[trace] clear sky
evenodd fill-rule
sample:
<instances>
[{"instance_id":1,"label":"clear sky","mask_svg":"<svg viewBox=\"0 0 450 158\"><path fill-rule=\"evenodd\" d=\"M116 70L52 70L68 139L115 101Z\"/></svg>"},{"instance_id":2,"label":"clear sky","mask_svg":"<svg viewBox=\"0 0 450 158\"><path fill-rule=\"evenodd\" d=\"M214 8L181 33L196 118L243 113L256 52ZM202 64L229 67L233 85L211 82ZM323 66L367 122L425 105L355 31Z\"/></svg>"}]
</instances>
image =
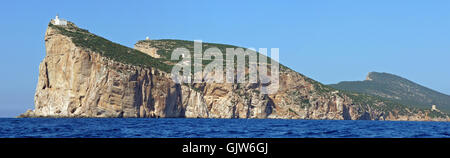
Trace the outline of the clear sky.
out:
<instances>
[{"instance_id":1,"label":"clear sky","mask_svg":"<svg viewBox=\"0 0 450 158\"><path fill-rule=\"evenodd\" d=\"M12 117L33 108L34 93L38 77L38 66L45 54L44 35L49 20L57 14L94 33L121 44L132 47L135 42L148 36L152 39L169 39L202 40L206 42L222 43L255 48L280 48L280 62L299 72L323 83L329 84L347 80L363 80L369 71L387 72L402 76L423 85L450 95L450 0L379 0L375 1L347 0L334 0L264 1L260 0L248 1L237 0L217 1L166 1L94 1L90 0L62 1L4 1L0 6L0 49L2 56L0 60L0 117Z\"/></svg>"}]
</instances>

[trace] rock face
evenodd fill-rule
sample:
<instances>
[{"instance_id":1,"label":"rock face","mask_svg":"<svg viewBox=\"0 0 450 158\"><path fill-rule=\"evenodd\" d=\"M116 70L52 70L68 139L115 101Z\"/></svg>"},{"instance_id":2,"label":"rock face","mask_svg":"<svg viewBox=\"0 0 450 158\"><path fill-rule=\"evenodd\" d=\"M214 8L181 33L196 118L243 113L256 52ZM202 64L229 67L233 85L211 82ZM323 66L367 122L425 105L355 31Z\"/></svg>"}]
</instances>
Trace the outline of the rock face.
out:
<instances>
[{"instance_id":1,"label":"rock face","mask_svg":"<svg viewBox=\"0 0 450 158\"><path fill-rule=\"evenodd\" d=\"M177 84L172 81L169 73L159 68L119 62L117 58L105 56L105 52L98 52L91 47L80 45L83 41L75 40L76 35L70 36L77 26L71 25L64 27L50 24L45 35L46 56L39 66L39 77L35 97L35 109L25 112L19 117L153 117L220 118L269 118L292 119L320 119L355 120L359 119L372 120L444 120L449 118L429 118L426 111L416 111L402 107L387 111L380 108L388 106L383 102L377 102L373 104L364 104L356 101L348 95L321 84L285 67L280 72L280 89L276 94L268 95L259 93L260 83L235 84L209 83L185 84ZM154 57L159 57L154 47L150 44L138 43L135 48ZM131 49L120 53L128 53ZM96 36L91 33L86 36ZM401 113L406 110L410 112Z\"/></svg>"},{"instance_id":2,"label":"rock face","mask_svg":"<svg viewBox=\"0 0 450 158\"><path fill-rule=\"evenodd\" d=\"M135 49L136 49L142 52L155 58L160 58L160 56L161 55L157 54L157 50L159 49L152 47L151 47L145 44L141 43L136 43L135 45Z\"/></svg>"}]
</instances>

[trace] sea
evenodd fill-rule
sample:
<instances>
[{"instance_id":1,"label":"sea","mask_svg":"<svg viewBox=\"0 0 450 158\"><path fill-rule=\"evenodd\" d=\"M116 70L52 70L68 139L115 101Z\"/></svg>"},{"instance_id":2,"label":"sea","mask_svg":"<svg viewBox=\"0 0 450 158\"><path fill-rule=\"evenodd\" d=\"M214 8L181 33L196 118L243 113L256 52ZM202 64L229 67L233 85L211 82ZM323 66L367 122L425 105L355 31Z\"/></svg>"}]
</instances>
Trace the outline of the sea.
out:
<instances>
[{"instance_id":1,"label":"sea","mask_svg":"<svg viewBox=\"0 0 450 158\"><path fill-rule=\"evenodd\" d=\"M295 120L273 119L196 119L174 118L97 118L99 119L88 118L0 118L0 138L450 138L450 122L424 122L390 121L334 120Z\"/></svg>"}]
</instances>

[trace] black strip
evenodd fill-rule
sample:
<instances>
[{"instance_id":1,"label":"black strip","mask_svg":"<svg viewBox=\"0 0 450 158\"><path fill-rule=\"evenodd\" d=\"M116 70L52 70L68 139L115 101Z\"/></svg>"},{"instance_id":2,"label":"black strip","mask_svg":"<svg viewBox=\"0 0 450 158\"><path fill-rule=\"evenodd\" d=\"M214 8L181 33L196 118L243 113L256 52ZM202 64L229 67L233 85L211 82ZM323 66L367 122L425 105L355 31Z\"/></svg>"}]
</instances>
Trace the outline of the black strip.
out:
<instances>
[{"instance_id":1,"label":"black strip","mask_svg":"<svg viewBox=\"0 0 450 158\"><path fill-rule=\"evenodd\" d=\"M155 139L121 138L108 139L98 138L88 139L72 138L56 139L58 138L41 139L31 138L15 139L0 139L0 148L4 151L11 149L23 149L23 151L38 152L58 152L66 154L70 153L73 154L89 153L100 154L126 154L130 155L147 153L153 155L160 155L173 156L177 155L184 156L193 156L210 157L211 152L194 153L194 152L183 153L183 145L188 145L192 144L191 148L196 145L216 145L215 153L211 156L224 156L228 157L241 156L250 156L273 157L278 155L293 154L318 154L316 155L326 154L345 155L356 151L376 154L387 153L401 153L410 154L419 151L432 153L439 152L440 148L445 147L450 147L450 139L301 139L279 138L273 139L265 139L261 138L255 139L227 139L215 138L211 139L201 138L159 138ZM235 154L230 151L230 146L237 147L234 145L230 145L227 151L227 143L240 143L245 145L253 142L253 146L257 148L257 143L267 143L267 154L263 154L261 149L252 153L248 152L243 152ZM263 144L258 146L262 148Z\"/></svg>"}]
</instances>

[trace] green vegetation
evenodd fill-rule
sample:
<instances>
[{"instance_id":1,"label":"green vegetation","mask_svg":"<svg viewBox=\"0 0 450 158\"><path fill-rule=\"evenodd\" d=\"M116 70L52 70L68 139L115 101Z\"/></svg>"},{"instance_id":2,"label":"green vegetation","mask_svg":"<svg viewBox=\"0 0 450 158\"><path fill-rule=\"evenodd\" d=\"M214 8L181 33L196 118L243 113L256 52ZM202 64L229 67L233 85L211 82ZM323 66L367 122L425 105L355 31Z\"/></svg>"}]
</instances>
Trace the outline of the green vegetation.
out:
<instances>
[{"instance_id":1,"label":"green vegetation","mask_svg":"<svg viewBox=\"0 0 450 158\"><path fill-rule=\"evenodd\" d=\"M74 44L80 47L86 48L96 53L100 53L101 55L109 58L116 61L137 66L152 67L157 68L161 70L166 72L170 72L172 66L165 64L163 59L156 59L141 52L137 50L133 49L127 47L110 41L106 39L88 32L88 31L74 26L72 23L67 26L57 26L50 23L49 26L58 30L62 34L71 38Z\"/></svg>"},{"instance_id":2,"label":"green vegetation","mask_svg":"<svg viewBox=\"0 0 450 158\"><path fill-rule=\"evenodd\" d=\"M310 104L310 103L309 99L304 99L300 102L303 104Z\"/></svg>"},{"instance_id":3,"label":"green vegetation","mask_svg":"<svg viewBox=\"0 0 450 158\"><path fill-rule=\"evenodd\" d=\"M138 43L142 43L158 49L157 54L163 59L167 61L169 61L173 64L174 64L180 61L171 61L171 55L173 51L177 48L185 48L189 50L194 61L194 41L179 40L169 39L161 39L159 40L144 40L138 41ZM210 48L216 48L220 50L220 51L223 55L222 57L224 61L223 64L223 68L227 67L226 66L226 60L228 60L226 57L226 48L231 48L235 49L238 48L247 49L242 47L224 44L211 43L207 43L203 42L202 45L202 50L203 52ZM213 61L211 60L202 60L202 66L204 67L211 62ZM269 67L272 62L275 62L270 58L269 57L267 61L268 65L268 69ZM280 70L284 70L289 68L281 64L280 65ZM245 62L246 62L245 65L248 69L249 64L248 57ZM259 55L262 55L257 52L257 62L259 62ZM236 63L234 63L235 65L236 67Z\"/></svg>"},{"instance_id":4,"label":"green vegetation","mask_svg":"<svg viewBox=\"0 0 450 158\"><path fill-rule=\"evenodd\" d=\"M290 108L289 109L288 108L289 112L294 113L294 114L299 116L299 114Z\"/></svg>"},{"instance_id":5,"label":"green vegetation","mask_svg":"<svg viewBox=\"0 0 450 158\"><path fill-rule=\"evenodd\" d=\"M158 49L157 53L162 57L160 58L154 58L137 50L115 43L104 38L91 33L87 30L76 27L74 24L69 22L68 26L59 26L49 23L49 26L57 30L62 34L71 38L74 44L80 47L86 48L96 53L99 53L104 56L116 61L137 66L152 67L159 69L166 72L170 72L172 68L179 60L171 60L171 53L177 48L184 48L188 49L193 57L194 43L193 41L177 40L166 39L146 41L138 41L141 42L146 42L150 45ZM224 61L224 69L226 65L226 48L243 48L235 46L223 44L209 43L202 43L203 51L209 48L218 48L222 52ZM202 64L203 68L213 60L202 60ZM267 63L271 63L270 57ZM280 67L287 69L282 65L280 64ZM248 68L248 59L246 65Z\"/></svg>"},{"instance_id":6,"label":"green vegetation","mask_svg":"<svg viewBox=\"0 0 450 158\"><path fill-rule=\"evenodd\" d=\"M352 99L354 104L364 105L368 105L373 109L385 112L385 113L397 111L399 114L404 115L409 113L406 110L407 107L401 104L391 100L384 98L376 96L372 96L363 94L348 92L342 92ZM413 108L412 108L414 110L418 110ZM365 106L362 107L365 108Z\"/></svg>"},{"instance_id":7,"label":"green vegetation","mask_svg":"<svg viewBox=\"0 0 450 158\"><path fill-rule=\"evenodd\" d=\"M305 76L304 76L306 81L309 82L314 85L314 89L318 92L320 93L318 94L325 94L329 93L333 91L334 91L336 90L331 87L324 85L323 84L319 82L309 78Z\"/></svg>"},{"instance_id":8,"label":"green vegetation","mask_svg":"<svg viewBox=\"0 0 450 158\"><path fill-rule=\"evenodd\" d=\"M436 111L430 111L432 112L428 113L428 116L431 118L445 118L446 116L446 115L440 112Z\"/></svg>"}]
</instances>

